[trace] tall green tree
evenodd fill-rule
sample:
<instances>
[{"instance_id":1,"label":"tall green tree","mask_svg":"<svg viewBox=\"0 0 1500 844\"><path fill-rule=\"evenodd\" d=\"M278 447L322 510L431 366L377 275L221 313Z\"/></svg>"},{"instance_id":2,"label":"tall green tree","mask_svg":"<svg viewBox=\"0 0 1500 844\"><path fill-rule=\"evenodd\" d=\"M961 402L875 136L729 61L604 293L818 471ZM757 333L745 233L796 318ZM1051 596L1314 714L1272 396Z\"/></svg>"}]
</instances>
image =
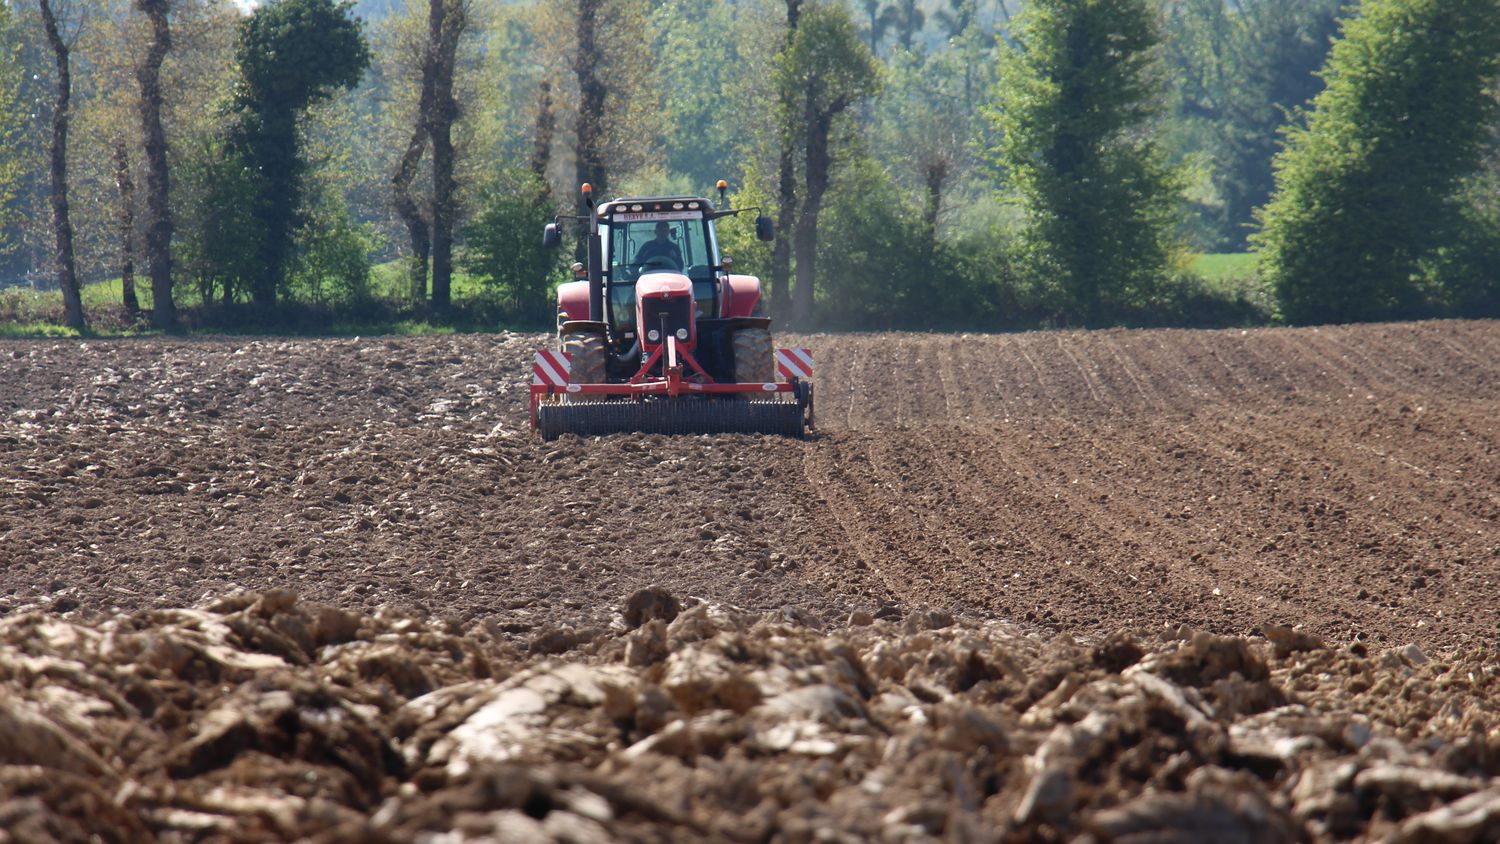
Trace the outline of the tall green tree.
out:
<instances>
[{"instance_id":1,"label":"tall green tree","mask_svg":"<svg viewBox=\"0 0 1500 844\"><path fill-rule=\"evenodd\" d=\"M305 163L299 153L298 119L308 107L327 98L339 88L351 89L359 82L371 58L359 22L351 16L351 0L273 0L257 7L242 25L237 53L241 76L235 103L238 119L234 141L258 181L254 214L258 222L260 270L251 287L253 301L261 305L275 304L277 286L283 281L300 203Z\"/></svg>"},{"instance_id":2,"label":"tall green tree","mask_svg":"<svg viewBox=\"0 0 1500 844\"><path fill-rule=\"evenodd\" d=\"M810 1L802 10L793 40L779 67L779 86L795 91L801 109L795 116L801 133L803 184L794 235L796 281L792 299L792 321L801 327L810 324L815 298L819 214L836 160L832 143L836 122L851 108L876 92L879 83L878 64L866 44L861 40L847 8L841 3Z\"/></svg>"},{"instance_id":3,"label":"tall green tree","mask_svg":"<svg viewBox=\"0 0 1500 844\"><path fill-rule=\"evenodd\" d=\"M1276 159L1277 193L1262 215L1264 229L1258 236L1261 274L1275 292L1284 318L1293 323L1360 321L1409 317L1427 312L1442 298L1445 252L1469 248L1466 240L1487 235L1474 227L1463 183L1478 170L1499 105L1493 86L1500 71L1500 0L1364 0L1334 47L1324 75L1328 86L1317 98L1307 127L1290 131L1285 151Z\"/></svg>"},{"instance_id":4,"label":"tall green tree","mask_svg":"<svg viewBox=\"0 0 1500 844\"><path fill-rule=\"evenodd\" d=\"M17 204L25 171L24 158L20 151L27 116L22 102L21 93L25 70L20 53L20 40L14 13L9 4L0 4L0 152L0 200L0 256L9 253L14 247L17 234L15 227L20 213Z\"/></svg>"},{"instance_id":5,"label":"tall green tree","mask_svg":"<svg viewBox=\"0 0 1500 844\"><path fill-rule=\"evenodd\" d=\"M188 145L178 153L176 194L180 218L188 224L180 229L176 246L178 271L196 287L199 298L204 304L214 301L216 294L226 308L252 289L262 271L259 265L260 245L264 239L256 211L263 185L235 145L212 136Z\"/></svg>"},{"instance_id":6,"label":"tall green tree","mask_svg":"<svg viewBox=\"0 0 1500 844\"><path fill-rule=\"evenodd\" d=\"M1161 113L1159 35L1150 0L1034 0L1015 20L1015 48L1001 53L998 101L990 114L1002 136L992 157L1007 172L1016 203L1024 214L1021 261L1034 283L1050 289L1056 318L1068 323L1101 324L1122 306L1138 303L1155 294L1167 272L1175 245L1176 184L1154 133Z\"/></svg>"},{"instance_id":7,"label":"tall green tree","mask_svg":"<svg viewBox=\"0 0 1500 844\"><path fill-rule=\"evenodd\" d=\"M551 85L551 108L571 119L560 121L556 138L559 164L571 163L564 189L559 192L568 208L576 207L580 183L592 184L595 198L606 199L616 195L626 176L660 162L661 134L671 128L662 121L660 96L655 89L659 60L641 40L652 30L649 24L652 4L646 0L546 0L538 5L536 36L539 46L535 59L544 67L544 77ZM522 113L533 114L534 90ZM580 258L585 244L580 238L578 246Z\"/></svg>"},{"instance_id":8,"label":"tall green tree","mask_svg":"<svg viewBox=\"0 0 1500 844\"><path fill-rule=\"evenodd\" d=\"M72 115L72 50L76 37L59 18L58 11L68 12L68 6L52 0L40 0L39 6L47 42L52 52L56 69L56 91L53 105L51 142L49 146L49 168L57 276L64 303L64 321L67 326L79 330L86 328L76 261L69 195L68 160L68 141Z\"/></svg>"},{"instance_id":9,"label":"tall green tree","mask_svg":"<svg viewBox=\"0 0 1500 844\"><path fill-rule=\"evenodd\" d=\"M456 177L457 155L453 134L461 109L455 90L455 78L460 41L471 26L472 11L469 0L428 0L433 8L436 53L433 108L428 125L433 147L433 306L440 311L450 306L451 298L455 228L459 217L458 182Z\"/></svg>"},{"instance_id":10,"label":"tall green tree","mask_svg":"<svg viewBox=\"0 0 1500 844\"><path fill-rule=\"evenodd\" d=\"M413 298L420 299L426 294L429 257L432 271L432 303L439 310L450 304L454 223L457 217L456 150L453 141L453 128L462 110L454 90L460 43L472 29L472 4L467 0L425 0L426 35L420 46L420 91L408 142L391 181L396 209L407 229L411 244L410 279ZM422 156L431 144L432 192L430 219L411 192ZM408 13L423 11L422 7L412 6Z\"/></svg>"},{"instance_id":11,"label":"tall green tree","mask_svg":"<svg viewBox=\"0 0 1500 844\"><path fill-rule=\"evenodd\" d=\"M145 241L147 270L151 280L153 300L152 324L159 329L173 329L177 323L173 292L171 243L174 225L170 201L170 177L167 140L162 119L164 100L162 88L162 67L172 45L169 17L171 0L134 0L134 8L149 20L150 34L147 49L136 69L140 91L139 116L147 168L147 200L148 216ZM122 207L130 203L128 160L124 157L124 175L121 181ZM129 254L129 222L125 223L126 254Z\"/></svg>"},{"instance_id":12,"label":"tall green tree","mask_svg":"<svg viewBox=\"0 0 1500 844\"><path fill-rule=\"evenodd\" d=\"M789 80L777 85L776 115L778 156L776 201L777 205L776 226L781 235L774 244L770 266L770 311L778 315L788 314L791 308L792 242L788 235L795 224L797 211L796 196L797 147L799 140L798 96L794 86ZM783 74L796 41L804 0L785 0L785 46L777 58L777 72Z\"/></svg>"}]
</instances>

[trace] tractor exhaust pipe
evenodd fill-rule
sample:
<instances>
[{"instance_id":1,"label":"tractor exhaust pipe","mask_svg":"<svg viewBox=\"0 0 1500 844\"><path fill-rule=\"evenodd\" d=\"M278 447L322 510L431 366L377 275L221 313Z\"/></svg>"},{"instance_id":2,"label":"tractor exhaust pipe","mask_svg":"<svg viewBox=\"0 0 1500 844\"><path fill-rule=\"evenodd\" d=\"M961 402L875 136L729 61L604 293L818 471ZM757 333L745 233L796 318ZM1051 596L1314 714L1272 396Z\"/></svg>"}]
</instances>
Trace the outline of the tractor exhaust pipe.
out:
<instances>
[{"instance_id":1,"label":"tractor exhaust pipe","mask_svg":"<svg viewBox=\"0 0 1500 844\"><path fill-rule=\"evenodd\" d=\"M602 239L599 233L599 220L591 184L585 182L581 187L585 204L589 211L589 227L587 235L587 259L589 290L589 320L598 322L604 320L604 292L602 276Z\"/></svg>"}]
</instances>

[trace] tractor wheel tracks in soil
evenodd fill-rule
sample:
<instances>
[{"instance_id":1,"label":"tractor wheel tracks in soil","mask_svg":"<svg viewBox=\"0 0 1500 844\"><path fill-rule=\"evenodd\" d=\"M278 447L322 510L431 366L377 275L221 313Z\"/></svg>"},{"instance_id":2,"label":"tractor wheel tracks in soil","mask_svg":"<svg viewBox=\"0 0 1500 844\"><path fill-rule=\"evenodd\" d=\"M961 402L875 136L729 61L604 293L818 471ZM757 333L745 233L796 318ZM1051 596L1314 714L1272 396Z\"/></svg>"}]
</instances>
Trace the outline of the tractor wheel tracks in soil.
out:
<instances>
[{"instance_id":1,"label":"tractor wheel tracks in soil","mask_svg":"<svg viewBox=\"0 0 1500 844\"><path fill-rule=\"evenodd\" d=\"M761 611L788 606L825 623L888 606L924 607L1093 638L1123 628L1190 628L1244 635L1271 624L1297 624L1326 639L1443 648L1490 642L1500 628L1500 323L1432 322L1297 330L1051 332L1013 335L864 334L780 338L815 351L821 429L806 442L762 437L615 437L542 443L526 429L525 380L537 335L325 340L0 341L0 612L40 609L84 618L109 611L197 605L244 590L291 589L304 598L364 612L383 606L464 624L503 616L503 631L520 639L560 622L582 629L607 622L611 601L645 585Z\"/></svg>"}]
</instances>

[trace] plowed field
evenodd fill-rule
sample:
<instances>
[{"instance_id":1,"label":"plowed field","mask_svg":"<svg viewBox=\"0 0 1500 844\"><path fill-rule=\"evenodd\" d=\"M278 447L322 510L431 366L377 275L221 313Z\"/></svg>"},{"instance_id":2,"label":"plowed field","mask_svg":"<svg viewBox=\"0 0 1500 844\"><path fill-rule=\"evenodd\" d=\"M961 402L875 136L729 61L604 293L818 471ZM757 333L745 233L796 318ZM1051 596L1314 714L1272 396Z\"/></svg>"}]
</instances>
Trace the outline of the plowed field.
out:
<instances>
[{"instance_id":1,"label":"plowed field","mask_svg":"<svg viewBox=\"0 0 1500 844\"><path fill-rule=\"evenodd\" d=\"M517 335L390 340L21 342L0 343L0 607L90 611L194 604L245 589L290 588L307 598L357 609L393 605L421 615L473 620L501 613L517 634L561 617L580 624L603 622L620 595L649 584L757 610L792 605L831 622L858 608L923 606L1086 636L1125 627L1189 626L1221 633L1248 633L1267 623L1302 624L1327 638L1444 646L1491 639L1500 631L1500 325L1486 322L1438 322L1312 330L1043 333L1002 336L867 335L799 337L819 358L818 435L804 442L759 438L614 438L541 444L526 431L524 378L537 337Z\"/></svg>"},{"instance_id":2,"label":"plowed field","mask_svg":"<svg viewBox=\"0 0 1500 844\"><path fill-rule=\"evenodd\" d=\"M1500 585L1500 322L1445 322L1313 330L796 337L819 359L819 430L809 439L626 436L542 443L526 429L526 382L536 335L407 339L0 342L0 841L456 841L1479 842L1500 840Z\"/></svg>"}]
</instances>

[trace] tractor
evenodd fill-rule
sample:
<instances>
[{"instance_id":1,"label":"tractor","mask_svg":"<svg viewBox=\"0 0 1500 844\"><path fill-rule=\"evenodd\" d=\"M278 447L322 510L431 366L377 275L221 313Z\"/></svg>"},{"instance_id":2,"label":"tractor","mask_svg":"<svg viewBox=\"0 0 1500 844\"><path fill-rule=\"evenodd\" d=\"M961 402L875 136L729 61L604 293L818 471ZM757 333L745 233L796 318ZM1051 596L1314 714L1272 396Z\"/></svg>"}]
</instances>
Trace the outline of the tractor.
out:
<instances>
[{"instance_id":1,"label":"tractor","mask_svg":"<svg viewBox=\"0 0 1500 844\"><path fill-rule=\"evenodd\" d=\"M531 387L531 423L548 440L568 433L585 436L630 432L672 434L760 433L802 437L813 421L812 357L807 349L775 349L757 278L731 273L732 260L720 253L714 223L758 208L729 209L722 179L717 185L721 207L695 196L630 197L597 203L588 183L581 188L586 215L560 215L543 230L544 245L556 248L568 223L583 227L588 261L573 264L574 280L558 286L557 349L537 351ZM773 220L762 214L755 219L756 235L762 242L775 239Z\"/></svg>"}]
</instances>

